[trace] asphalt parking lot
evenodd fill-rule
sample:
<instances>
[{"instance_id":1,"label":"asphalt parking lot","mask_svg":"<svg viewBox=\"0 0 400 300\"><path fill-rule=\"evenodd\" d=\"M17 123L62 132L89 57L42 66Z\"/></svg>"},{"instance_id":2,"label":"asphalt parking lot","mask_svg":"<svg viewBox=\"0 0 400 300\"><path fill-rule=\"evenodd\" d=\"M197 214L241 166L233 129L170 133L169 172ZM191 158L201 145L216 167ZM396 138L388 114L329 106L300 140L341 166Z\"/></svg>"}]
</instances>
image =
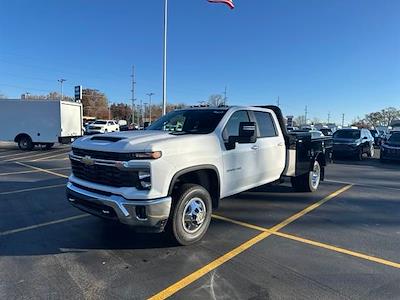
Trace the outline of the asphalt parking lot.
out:
<instances>
[{"instance_id":1,"label":"asphalt parking lot","mask_svg":"<svg viewBox=\"0 0 400 300\"><path fill-rule=\"evenodd\" d=\"M326 170L327 179L315 194L294 193L288 185L263 187L223 200L220 208L214 212L214 218L204 240L193 246L181 247L173 246L163 234L139 234L124 226L110 223L84 213L72 207L65 199L65 182L70 171L67 156L70 147L57 147L50 151L21 152L12 144L0 144L0 299L140 299L152 297L160 299L170 296L179 299L286 299L290 298L303 299L400 299L400 196L400 164L382 164L375 158L357 162L349 160L337 161Z\"/></svg>"}]
</instances>

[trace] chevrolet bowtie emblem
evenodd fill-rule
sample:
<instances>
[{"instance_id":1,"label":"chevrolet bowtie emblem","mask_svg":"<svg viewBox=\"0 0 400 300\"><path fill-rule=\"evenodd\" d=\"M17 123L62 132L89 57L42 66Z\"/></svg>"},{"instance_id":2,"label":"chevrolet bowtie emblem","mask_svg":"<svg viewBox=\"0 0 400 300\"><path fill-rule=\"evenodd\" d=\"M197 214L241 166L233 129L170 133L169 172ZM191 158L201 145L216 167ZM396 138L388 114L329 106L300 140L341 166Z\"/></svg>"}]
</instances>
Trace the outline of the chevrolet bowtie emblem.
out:
<instances>
[{"instance_id":1,"label":"chevrolet bowtie emblem","mask_svg":"<svg viewBox=\"0 0 400 300\"><path fill-rule=\"evenodd\" d=\"M90 157L90 156L86 156L82 158L81 161L84 164L88 166L94 165L95 161L95 160Z\"/></svg>"}]
</instances>

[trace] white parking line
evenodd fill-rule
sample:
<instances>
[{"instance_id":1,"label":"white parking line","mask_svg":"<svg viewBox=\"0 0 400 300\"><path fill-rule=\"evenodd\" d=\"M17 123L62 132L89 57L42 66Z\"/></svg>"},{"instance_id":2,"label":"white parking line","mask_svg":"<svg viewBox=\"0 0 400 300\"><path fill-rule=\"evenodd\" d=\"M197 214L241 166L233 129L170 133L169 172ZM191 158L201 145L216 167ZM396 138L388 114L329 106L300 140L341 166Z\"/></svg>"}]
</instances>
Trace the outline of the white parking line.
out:
<instances>
[{"instance_id":1,"label":"white parking line","mask_svg":"<svg viewBox=\"0 0 400 300\"><path fill-rule=\"evenodd\" d=\"M84 218L90 216L89 214L83 214L75 216L66 218L65 218L53 221L47 222L20 228L6 231L2 232L0 232L0 236L4 236L21 232L27 231L33 229L39 228L47 226L61 223L79 219Z\"/></svg>"},{"instance_id":2,"label":"white parking line","mask_svg":"<svg viewBox=\"0 0 400 300\"><path fill-rule=\"evenodd\" d=\"M364 187L378 189L382 189L382 188L396 191L400 191L400 188L390 187L382 185L363 184L359 183L349 182L345 181L331 180L325 179L324 182L328 182L342 184L351 184L349 185Z\"/></svg>"},{"instance_id":3,"label":"white parking line","mask_svg":"<svg viewBox=\"0 0 400 300\"><path fill-rule=\"evenodd\" d=\"M0 195L6 195L10 194L21 193L26 192L39 190L48 189L59 187L66 186L65 182L64 184L60 184L54 185L44 186L32 188L28 188L24 189L10 191L4 192L0 192Z\"/></svg>"},{"instance_id":4,"label":"white parking line","mask_svg":"<svg viewBox=\"0 0 400 300\"><path fill-rule=\"evenodd\" d=\"M30 168L36 170L53 175L64 178L68 178L68 176L66 175L54 172L47 169L43 169L38 167L33 166L20 162L15 162L16 164Z\"/></svg>"},{"instance_id":5,"label":"white parking line","mask_svg":"<svg viewBox=\"0 0 400 300\"><path fill-rule=\"evenodd\" d=\"M69 152L65 153L62 153L49 156L36 159L30 161L33 162L47 160L51 158L57 157L60 156L67 154L67 156ZM68 158L69 157L65 158L68 159Z\"/></svg>"},{"instance_id":6,"label":"white parking line","mask_svg":"<svg viewBox=\"0 0 400 300\"><path fill-rule=\"evenodd\" d=\"M5 176L14 175L25 174L34 173L43 172L40 170L30 170L28 171L19 171L3 173L0 173L0 176ZM60 168L55 168L47 169L52 171L61 170L67 170L71 168L69 167L64 167Z\"/></svg>"},{"instance_id":7,"label":"white parking line","mask_svg":"<svg viewBox=\"0 0 400 300\"><path fill-rule=\"evenodd\" d=\"M64 151L67 149L59 149L61 150L57 150L49 152L44 152L39 154L35 154L22 157L16 157L9 159L4 160L0 160L0 162L10 162L24 159L28 159L48 154L52 154L58 152L68 153L70 151Z\"/></svg>"}]
</instances>

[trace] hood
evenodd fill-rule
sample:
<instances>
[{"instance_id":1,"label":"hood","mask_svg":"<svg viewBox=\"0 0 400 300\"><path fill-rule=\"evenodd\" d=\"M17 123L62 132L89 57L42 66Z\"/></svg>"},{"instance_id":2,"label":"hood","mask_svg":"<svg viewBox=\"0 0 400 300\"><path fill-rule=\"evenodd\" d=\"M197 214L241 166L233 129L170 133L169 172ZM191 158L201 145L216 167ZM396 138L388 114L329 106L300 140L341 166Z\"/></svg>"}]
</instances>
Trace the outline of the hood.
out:
<instances>
[{"instance_id":1,"label":"hood","mask_svg":"<svg viewBox=\"0 0 400 300\"><path fill-rule=\"evenodd\" d=\"M385 143L384 142L383 146L387 146L395 148L400 148L400 142L389 142L389 141Z\"/></svg>"},{"instance_id":2,"label":"hood","mask_svg":"<svg viewBox=\"0 0 400 300\"><path fill-rule=\"evenodd\" d=\"M144 151L150 151L152 144L178 138L178 136L162 131L144 130L146 131L128 131L104 134L89 136L85 136L75 141L72 146L74 147L92 150L112 152L121 152Z\"/></svg>"},{"instance_id":3,"label":"hood","mask_svg":"<svg viewBox=\"0 0 400 300\"><path fill-rule=\"evenodd\" d=\"M351 144L359 142L359 139L342 138L334 138L333 140L334 144Z\"/></svg>"}]
</instances>

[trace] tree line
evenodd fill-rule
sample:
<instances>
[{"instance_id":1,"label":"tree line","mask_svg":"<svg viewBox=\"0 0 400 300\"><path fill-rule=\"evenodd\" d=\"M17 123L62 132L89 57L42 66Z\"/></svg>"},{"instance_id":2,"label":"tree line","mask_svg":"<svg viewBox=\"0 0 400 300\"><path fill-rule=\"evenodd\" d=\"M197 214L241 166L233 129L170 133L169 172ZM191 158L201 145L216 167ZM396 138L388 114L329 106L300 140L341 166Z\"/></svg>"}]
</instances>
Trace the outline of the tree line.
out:
<instances>
[{"instance_id":1,"label":"tree line","mask_svg":"<svg viewBox=\"0 0 400 300\"><path fill-rule=\"evenodd\" d=\"M132 105L123 102L110 104L110 102L106 94L96 89L86 88L82 90L82 96L83 116L94 117L98 119L106 119L125 120L129 123L132 123ZM134 124L142 124L145 122L153 122L162 116L162 109L161 104L152 104L150 108L148 104L144 106L135 105L134 110ZM61 94L57 92L51 92L44 95L38 95L27 93L21 95L21 99L28 100L57 100L61 99ZM226 105L226 99L223 95L217 94L211 94L207 100L203 101L198 101L197 105L204 105L215 106ZM167 104L167 112L177 109L188 107L189 105L185 103L178 103L176 104ZM63 95L63 101L75 101L73 97ZM0 99L7 97L0 93ZM151 120L150 117L150 109L151 111Z\"/></svg>"},{"instance_id":2,"label":"tree line","mask_svg":"<svg viewBox=\"0 0 400 300\"><path fill-rule=\"evenodd\" d=\"M400 120L400 110L395 108L396 107L388 107L376 112L373 112L366 114L364 118L360 118L354 121L352 125L354 126L363 127L367 127L374 126L372 127L381 126L390 126L394 120Z\"/></svg>"}]
</instances>

